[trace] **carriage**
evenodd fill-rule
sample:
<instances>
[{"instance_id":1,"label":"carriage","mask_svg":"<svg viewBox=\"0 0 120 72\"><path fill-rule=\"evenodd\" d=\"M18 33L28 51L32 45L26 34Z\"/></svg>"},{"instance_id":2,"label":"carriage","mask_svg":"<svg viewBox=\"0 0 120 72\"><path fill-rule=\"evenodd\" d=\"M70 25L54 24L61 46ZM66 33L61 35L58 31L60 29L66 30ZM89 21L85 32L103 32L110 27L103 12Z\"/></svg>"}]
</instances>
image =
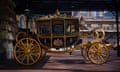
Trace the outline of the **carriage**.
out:
<instances>
[{"instance_id":1,"label":"carriage","mask_svg":"<svg viewBox=\"0 0 120 72\"><path fill-rule=\"evenodd\" d=\"M32 65L36 63L40 60L44 58L46 55L46 53L61 54L71 52L79 48L81 48L82 54L86 61L87 60L88 60L96 64L102 64L106 62L108 60L109 56L109 50L108 48L103 42L105 35L105 33L103 29L95 28L88 33L91 34L95 34L96 36L96 38L95 39L90 41L86 43L82 43L81 37L82 35L82 31L80 31L84 26L80 24L80 20L82 19L79 19L73 16L61 15L59 11L57 11L57 13L55 15L51 16L45 16L37 18L35 18L36 26L38 28L36 28L33 26L31 33L29 28L22 30L20 29L18 33L16 35L16 43L14 47L14 56L17 62L23 65Z\"/></svg>"}]
</instances>

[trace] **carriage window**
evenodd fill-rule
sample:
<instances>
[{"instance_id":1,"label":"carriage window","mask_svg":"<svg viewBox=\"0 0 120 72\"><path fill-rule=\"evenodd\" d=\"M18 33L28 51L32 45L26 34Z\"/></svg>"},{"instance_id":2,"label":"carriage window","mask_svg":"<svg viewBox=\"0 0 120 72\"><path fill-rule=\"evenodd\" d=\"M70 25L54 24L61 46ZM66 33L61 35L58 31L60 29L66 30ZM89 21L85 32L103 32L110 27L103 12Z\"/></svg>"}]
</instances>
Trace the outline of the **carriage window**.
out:
<instances>
[{"instance_id":1,"label":"carriage window","mask_svg":"<svg viewBox=\"0 0 120 72\"><path fill-rule=\"evenodd\" d=\"M45 25L47 26L40 26L40 30L41 34L49 34L50 33L50 29L49 26Z\"/></svg>"},{"instance_id":2,"label":"carriage window","mask_svg":"<svg viewBox=\"0 0 120 72\"><path fill-rule=\"evenodd\" d=\"M53 33L64 33L64 26L62 25L54 25L53 28Z\"/></svg>"},{"instance_id":3,"label":"carriage window","mask_svg":"<svg viewBox=\"0 0 120 72\"><path fill-rule=\"evenodd\" d=\"M74 33L75 31L75 25L69 24L67 24L66 28L66 32L69 33Z\"/></svg>"},{"instance_id":4,"label":"carriage window","mask_svg":"<svg viewBox=\"0 0 120 72\"><path fill-rule=\"evenodd\" d=\"M64 32L64 21L62 20L54 20L53 23L52 28L53 26L53 30L52 30L54 34L63 34Z\"/></svg>"}]
</instances>

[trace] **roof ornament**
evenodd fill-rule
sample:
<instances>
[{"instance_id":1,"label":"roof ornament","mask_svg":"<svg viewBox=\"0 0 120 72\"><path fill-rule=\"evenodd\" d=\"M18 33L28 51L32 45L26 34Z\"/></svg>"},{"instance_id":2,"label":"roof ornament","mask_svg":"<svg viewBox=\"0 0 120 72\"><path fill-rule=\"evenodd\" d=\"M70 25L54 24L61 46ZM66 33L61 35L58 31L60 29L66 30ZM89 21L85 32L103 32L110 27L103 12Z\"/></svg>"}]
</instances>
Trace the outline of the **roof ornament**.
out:
<instances>
[{"instance_id":1,"label":"roof ornament","mask_svg":"<svg viewBox=\"0 0 120 72\"><path fill-rule=\"evenodd\" d=\"M57 8L56 13L57 14L55 15L60 16L60 12Z\"/></svg>"}]
</instances>

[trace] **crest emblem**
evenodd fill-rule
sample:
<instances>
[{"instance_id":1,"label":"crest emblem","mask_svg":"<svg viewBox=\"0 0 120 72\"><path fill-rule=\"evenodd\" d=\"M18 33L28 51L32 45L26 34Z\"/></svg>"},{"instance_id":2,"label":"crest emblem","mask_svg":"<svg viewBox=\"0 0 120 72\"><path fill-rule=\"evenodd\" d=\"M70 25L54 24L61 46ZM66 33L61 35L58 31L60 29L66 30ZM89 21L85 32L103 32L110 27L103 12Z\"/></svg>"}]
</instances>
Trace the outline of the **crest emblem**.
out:
<instances>
[{"instance_id":1,"label":"crest emblem","mask_svg":"<svg viewBox=\"0 0 120 72\"><path fill-rule=\"evenodd\" d=\"M55 39L53 43L55 46L62 46L63 45L63 41L60 39Z\"/></svg>"}]
</instances>

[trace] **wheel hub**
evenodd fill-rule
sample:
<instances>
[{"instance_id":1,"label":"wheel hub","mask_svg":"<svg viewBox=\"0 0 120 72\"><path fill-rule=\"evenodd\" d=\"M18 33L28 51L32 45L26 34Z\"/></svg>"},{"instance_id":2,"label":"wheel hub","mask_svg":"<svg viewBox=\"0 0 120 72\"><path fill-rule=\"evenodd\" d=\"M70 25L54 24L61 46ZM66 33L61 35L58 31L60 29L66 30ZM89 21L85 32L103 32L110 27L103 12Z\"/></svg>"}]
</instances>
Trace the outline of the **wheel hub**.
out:
<instances>
[{"instance_id":1,"label":"wheel hub","mask_svg":"<svg viewBox=\"0 0 120 72\"><path fill-rule=\"evenodd\" d=\"M97 51L95 53L97 57L100 57L101 56L101 52Z\"/></svg>"},{"instance_id":2,"label":"wheel hub","mask_svg":"<svg viewBox=\"0 0 120 72\"><path fill-rule=\"evenodd\" d=\"M31 51L31 48L29 44L26 44L26 48L24 52L26 56L27 55L30 55Z\"/></svg>"},{"instance_id":3,"label":"wheel hub","mask_svg":"<svg viewBox=\"0 0 120 72\"><path fill-rule=\"evenodd\" d=\"M31 51L29 48L24 51L25 55L30 55Z\"/></svg>"}]
</instances>

